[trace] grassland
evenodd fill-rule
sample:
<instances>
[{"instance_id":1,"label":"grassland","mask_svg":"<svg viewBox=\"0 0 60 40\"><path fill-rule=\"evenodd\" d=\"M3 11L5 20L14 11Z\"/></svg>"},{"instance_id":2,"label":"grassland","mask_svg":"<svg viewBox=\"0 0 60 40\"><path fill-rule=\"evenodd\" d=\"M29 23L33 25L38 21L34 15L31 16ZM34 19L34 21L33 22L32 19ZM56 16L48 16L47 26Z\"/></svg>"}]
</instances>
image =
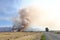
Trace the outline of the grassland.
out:
<instances>
[{"instance_id":1,"label":"grassland","mask_svg":"<svg viewBox=\"0 0 60 40\"><path fill-rule=\"evenodd\" d=\"M60 31L55 31L56 34L60 34Z\"/></svg>"},{"instance_id":2,"label":"grassland","mask_svg":"<svg viewBox=\"0 0 60 40\"><path fill-rule=\"evenodd\" d=\"M40 32L0 32L0 40L40 40L41 38L42 33Z\"/></svg>"},{"instance_id":3,"label":"grassland","mask_svg":"<svg viewBox=\"0 0 60 40\"><path fill-rule=\"evenodd\" d=\"M42 35L41 38L41 40L46 40L46 39L45 35Z\"/></svg>"}]
</instances>

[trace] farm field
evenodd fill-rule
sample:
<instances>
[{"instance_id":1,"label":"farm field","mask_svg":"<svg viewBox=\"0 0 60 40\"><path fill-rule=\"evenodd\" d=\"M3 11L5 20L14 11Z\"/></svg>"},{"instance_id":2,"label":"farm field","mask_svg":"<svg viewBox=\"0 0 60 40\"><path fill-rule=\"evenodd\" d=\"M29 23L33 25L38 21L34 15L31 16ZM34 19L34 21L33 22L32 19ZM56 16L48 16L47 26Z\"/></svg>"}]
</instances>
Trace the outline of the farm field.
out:
<instances>
[{"instance_id":1,"label":"farm field","mask_svg":"<svg viewBox=\"0 0 60 40\"><path fill-rule=\"evenodd\" d=\"M0 32L0 40L40 40L42 35L42 33L40 32Z\"/></svg>"}]
</instances>

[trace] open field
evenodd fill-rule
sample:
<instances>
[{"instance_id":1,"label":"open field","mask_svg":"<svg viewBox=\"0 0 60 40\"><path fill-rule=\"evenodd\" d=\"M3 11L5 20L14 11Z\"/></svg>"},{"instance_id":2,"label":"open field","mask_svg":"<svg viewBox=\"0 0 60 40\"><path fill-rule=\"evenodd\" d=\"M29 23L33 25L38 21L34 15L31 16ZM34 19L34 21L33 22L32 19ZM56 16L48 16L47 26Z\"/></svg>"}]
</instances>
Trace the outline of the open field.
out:
<instances>
[{"instance_id":1,"label":"open field","mask_svg":"<svg viewBox=\"0 0 60 40\"><path fill-rule=\"evenodd\" d=\"M0 40L40 40L41 38L42 33L40 32L1 32L0 35Z\"/></svg>"},{"instance_id":2,"label":"open field","mask_svg":"<svg viewBox=\"0 0 60 40\"><path fill-rule=\"evenodd\" d=\"M60 31L57 31L54 33L59 34L60 34Z\"/></svg>"}]
</instances>

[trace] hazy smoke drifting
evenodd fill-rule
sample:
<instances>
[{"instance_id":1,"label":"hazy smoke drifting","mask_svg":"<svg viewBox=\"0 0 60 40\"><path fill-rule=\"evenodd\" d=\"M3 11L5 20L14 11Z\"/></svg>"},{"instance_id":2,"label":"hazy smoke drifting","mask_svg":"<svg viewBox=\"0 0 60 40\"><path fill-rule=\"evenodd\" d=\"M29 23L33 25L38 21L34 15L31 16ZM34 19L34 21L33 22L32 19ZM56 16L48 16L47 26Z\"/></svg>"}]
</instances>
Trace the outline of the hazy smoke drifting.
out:
<instances>
[{"instance_id":1,"label":"hazy smoke drifting","mask_svg":"<svg viewBox=\"0 0 60 40\"><path fill-rule=\"evenodd\" d=\"M34 25L35 25L39 26L40 24L40 17L43 12L41 12L43 11L38 8L33 6L31 6L26 8L20 9L19 15L20 13L21 24L23 27L22 31L23 30L24 30L30 26ZM33 25L31 25L31 24L32 24Z\"/></svg>"},{"instance_id":2,"label":"hazy smoke drifting","mask_svg":"<svg viewBox=\"0 0 60 40\"><path fill-rule=\"evenodd\" d=\"M36 27L39 26L39 27L41 26L45 27L46 26L54 26L55 24L55 23L52 18L49 18L49 14L45 12L45 10L39 8L41 7L35 6L28 6L30 7L20 9L19 11L19 15L20 15L18 19L19 19L18 22L20 22L20 29L21 27L23 28L19 31L23 31L27 29L28 28L30 27L28 26L37 25Z\"/></svg>"}]
</instances>

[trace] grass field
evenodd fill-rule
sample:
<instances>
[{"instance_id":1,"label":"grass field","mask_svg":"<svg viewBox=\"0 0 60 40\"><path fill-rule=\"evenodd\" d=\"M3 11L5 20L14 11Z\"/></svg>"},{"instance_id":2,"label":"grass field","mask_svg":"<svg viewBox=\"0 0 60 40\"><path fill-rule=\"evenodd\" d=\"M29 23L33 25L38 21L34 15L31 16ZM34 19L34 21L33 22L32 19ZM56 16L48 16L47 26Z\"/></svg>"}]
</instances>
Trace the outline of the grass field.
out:
<instances>
[{"instance_id":1,"label":"grass field","mask_svg":"<svg viewBox=\"0 0 60 40\"><path fill-rule=\"evenodd\" d=\"M55 31L56 34L60 34L60 31Z\"/></svg>"},{"instance_id":2,"label":"grass field","mask_svg":"<svg viewBox=\"0 0 60 40\"><path fill-rule=\"evenodd\" d=\"M40 32L0 32L0 40L40 40L41 38L42 33Z\"/></svg>"},{"instance_id":3,"label":"grass field","mask_svg":"<svg viewBox=\"0 0 60 40\"><path fill-rule=\"evenodd\" d=\"M41 40L46 40L46 39L45 35L42 35L41 38Z\"/></svg>"}]
</instances>

